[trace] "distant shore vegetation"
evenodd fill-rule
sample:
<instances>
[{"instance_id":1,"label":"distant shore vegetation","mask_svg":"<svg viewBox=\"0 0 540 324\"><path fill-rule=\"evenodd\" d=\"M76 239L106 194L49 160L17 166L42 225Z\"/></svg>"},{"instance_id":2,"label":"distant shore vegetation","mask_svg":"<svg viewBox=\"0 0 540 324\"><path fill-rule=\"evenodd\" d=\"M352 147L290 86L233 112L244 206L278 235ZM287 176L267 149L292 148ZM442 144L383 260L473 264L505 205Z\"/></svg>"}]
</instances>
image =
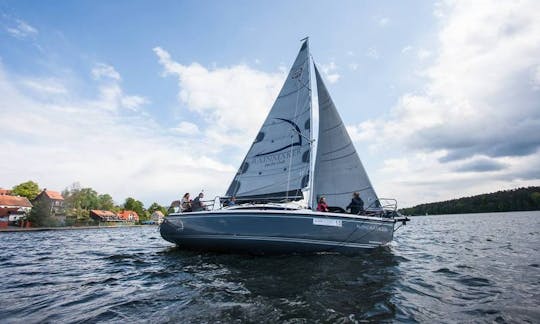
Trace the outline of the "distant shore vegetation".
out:
<instances>
[{"instance_id":1,"label":"distant shore vegetation","mask_svg":"<svg viewBox=\"0 0 540 324\"><path fill-rule=\"evenodd\" d=\"M400 209L400 212L406 215L427 215L453 214L476 213L496 212L527 211L540 210L540 187L533 186L484 194L445 201L422 204L413 207Z\"/></svg>"},{"instance_id":2,"label":"distant shore vegetation","mask_svg":"<svg viewBox=\"0 0 540 324\"><path fill-rule=\"evenodd\" d=\"M167 215L167 209L156 202L146 208L142 202L132 197L126 198L124 202L120 204L115 203L111 195L104 193L99 193L91 187L83 187L77 182L66 188L61 193L63 201L58 208L48 205L36 199L43 190L36 181L27 181L14 186L11 190L11 195L26 197L33 205L31 210L26 218L35 227L50 226L96 225L96 221L90 218L90 210L103 210L117 213L123 210L135 211L138 215L140 224L150 220L152 213L159 210L163 215ZM58 222L58 215L62 216L64 221Z\"/></svg>"}]
</instances>

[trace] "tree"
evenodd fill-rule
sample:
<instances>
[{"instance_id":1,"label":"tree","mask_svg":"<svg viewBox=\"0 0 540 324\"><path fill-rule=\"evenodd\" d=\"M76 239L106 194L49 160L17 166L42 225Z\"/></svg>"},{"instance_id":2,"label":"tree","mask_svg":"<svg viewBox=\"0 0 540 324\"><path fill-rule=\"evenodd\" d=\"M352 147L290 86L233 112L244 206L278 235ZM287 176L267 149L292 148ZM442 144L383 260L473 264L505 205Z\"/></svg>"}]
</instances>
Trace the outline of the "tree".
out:
<instances>
[{"instance_id":1,"label":"tree","mask_svg":"<svg viewBox=\"0 0 540 324\"><path fill-rule=\"evenodd\" d=\"M536 208L540 208L540 192L532 192L530 196L533 203Z\"/></svg>"},{"instance_id":2,"label":"tree","mask_svg":"<svg viewBox=\"0 0 540 324\"><path fill-rule=\"evenodd\" d=\"M124 209L129 210L135 211L139 216L140 221L146 220L150 217L149 216L144 208L144 206L142 202L134 199L135 198L129 197L125 200L124 207L123 205Z\"/></svg>"},{"instance_id":3,"label":"tree","mask_svg":"<svg viewBox=\"0 0 540 324\"><path fill-rule=\"evenodd\" d=\"M112 211L114 208L114 202L112 198L109 194L100 194L98 197L98 209Z\"/></svg>"},{"instance_id":4,"label":"tree","mask_svg":"<svg viewBox=\"0 0 540 324\"><path fill-rule=\"evenodd\" d=\"M155 202L148 208L148 212L151 214L156 211L161 211L163 215L167 215L167 209L164 207Z\"/></svg>"},{"instance_id":5,"label":"tree","mask_svg":"<svg viewBox=\"0 0 540 324\"><path fill-rule=\"evenodd\" d=\"M25 197L29 199L30 200L32 200L41 192L37 183L32 181L28 181L17 185L13 187L12 191L12 195Z\"/></svg>"},{"instance_id":6,"label":"tree","mask_svg":"<svg viewBox=\"0 0 540 324\"><path fill-rule=\"evenodd\" d=\"M65 198L65 202L68 208L78 208L86 210L98 209L99 205L99 201L97 192L91 188L83 188L79 189L72 189L67 191L67 195Z\"/></svg>"},{"instance_id":7,"label":"tree","mask_svg":"<svg viewBox=\"0 0 540 324\"><path fill-rule=\"evenodd\" d=\"M38 201L40 202L35 202L27 218L27 220L31 222L33 226L37 227L46 226L56 226L55 222L49 215L50 209L50 205L43 201Z\"/></svg>"}]
</instances>

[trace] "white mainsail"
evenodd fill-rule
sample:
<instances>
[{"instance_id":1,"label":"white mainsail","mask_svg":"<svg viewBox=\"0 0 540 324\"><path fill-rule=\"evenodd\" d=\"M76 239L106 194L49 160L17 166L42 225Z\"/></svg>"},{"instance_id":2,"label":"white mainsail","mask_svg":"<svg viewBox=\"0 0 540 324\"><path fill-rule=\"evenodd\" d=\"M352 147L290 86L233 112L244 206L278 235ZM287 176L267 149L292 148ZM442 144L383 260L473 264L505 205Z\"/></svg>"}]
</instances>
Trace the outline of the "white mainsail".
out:
<instances>
[{"instance_id":1,"label":"white mainsail","mask_svg":"<svg viewBox=\"0 0 540 324\"><path fill-rule=\"evenodd\" d=\"M240 200L252 200L260 198L280 200L287 199L294 200L303 198L301 190L309 184L311 132L311 101L310 68L308 41L306 40L302 45L300 50L283 86L266 119L227 191L226 196L235 196Z\"/></svg>"},{"instance_id":2,"label":"white mainsail","mask_svg":"<svg viewBox=\"0 0 540 324\"><path fill-rule=\"evenodd\" d=\"M316 208L319 196L325 196L329 206L345 208L351 200L353 192L359 192L365 208L379 208L378 198L374 190L340 116L325 86L316 66L315 66L319 111L319 126L316 157L313 178L312 208Z\"/></svg>"}]
</instances>

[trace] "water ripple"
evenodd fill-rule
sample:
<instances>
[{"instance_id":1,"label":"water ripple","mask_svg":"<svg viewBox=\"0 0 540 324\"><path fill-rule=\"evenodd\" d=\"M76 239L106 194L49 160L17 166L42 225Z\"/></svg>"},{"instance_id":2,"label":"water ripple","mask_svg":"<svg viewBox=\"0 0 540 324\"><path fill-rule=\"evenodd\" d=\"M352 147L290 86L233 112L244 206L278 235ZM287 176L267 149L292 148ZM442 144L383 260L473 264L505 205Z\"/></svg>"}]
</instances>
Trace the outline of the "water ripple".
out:
<instances>
[{"instance_id":1,"label":"water ripple","mask_svg":"<svg viewBox=\"0 0 540 324\"><path fill-rule=\"evenodd\" d=\"M539 322L540 260L540 213L461 215L416 218L396 234L396 240L388 247L370 251L358 256L344 256L332 254L258 257L243 255L226 255L183 251L162 240L155 228L150 227L30 233L0 233L0 241L4 252L0 257L0 276L5 279L0 288L0 317L3 323L27 322L31 323L46 322L148 322L157 323L180 322L343 323L374 322Z\"/></svg>"}]
</instances>

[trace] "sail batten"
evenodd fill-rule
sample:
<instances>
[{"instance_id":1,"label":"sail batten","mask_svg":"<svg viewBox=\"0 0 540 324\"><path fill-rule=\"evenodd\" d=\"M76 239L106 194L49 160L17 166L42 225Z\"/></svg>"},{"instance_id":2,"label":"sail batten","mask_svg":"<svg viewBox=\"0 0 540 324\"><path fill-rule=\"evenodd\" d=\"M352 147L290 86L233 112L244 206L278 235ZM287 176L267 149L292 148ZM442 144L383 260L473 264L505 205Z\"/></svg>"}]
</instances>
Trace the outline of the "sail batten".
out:
<instances>
[{"instance_id":1,"label":"sail batten","mask_svg":"<svg viewBox=\"0 0 540 324\"><path fill-rule=\"evenodd\" d=\"M314 209L320 196L325 196L329 206L338 207L345 209L351 199L352 193L359 192L366 206L378 206L378 199L344 124L332 100L316 66L315 73L319 106L319 127L316 158L313 174L312 197L311 205Z\"/></svg>"},{"instance_id":2,"label":"sail batten","mask_svg":"<svg viewBox=\"0 0 540 324\"><path fill-rule=\"evenodd\" d=\"M311 101L309 49L307 39L303 44L268 115L226 193L227 196L235 196L240 200L256 199L260 198L281 200L285 198L296 199L302 199L302 189L308 185L310 174L310 159L305 157L310 155L311 145Z\"/></svg>"}]
</instances>

